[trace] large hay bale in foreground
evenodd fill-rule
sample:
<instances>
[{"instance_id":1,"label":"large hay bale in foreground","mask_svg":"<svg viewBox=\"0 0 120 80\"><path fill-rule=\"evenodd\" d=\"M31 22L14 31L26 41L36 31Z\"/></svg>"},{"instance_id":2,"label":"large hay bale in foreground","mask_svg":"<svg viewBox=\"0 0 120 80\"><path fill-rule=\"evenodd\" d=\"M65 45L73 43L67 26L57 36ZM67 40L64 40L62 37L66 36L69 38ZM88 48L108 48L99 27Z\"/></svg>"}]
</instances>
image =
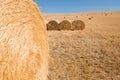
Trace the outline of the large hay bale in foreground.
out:
<instances>
[{"instance_id":1,"label":"large hay bale in foreground","mask_svg":"<svg viewBox=\"0 0 120 80\"><path fill-rule=\"evenodd\" d=\"M48 66L48 56L49 58L48 51L48 44L47 33L45 29L45 25L42 16L37 7L32 1L33 0L0 0L0 80L47 80Z\"/></svg>"},{"instance_id":2,"label":"large hay bale in foreground","mask_svg":"<svg viewBox=\"0 0 120 80\"><path fill-rule=\"evenodd\" d=\"M59 23L59 26L61 30L71 30L72 25L69 21L65 20L63 20L63 21Z\"/></svg>"},{"instance_id":3,"label":"large hay bale in foreground","mask_svg":"<svg viewBox=\"0 0 120 80\"><path fill-rule=\"evenodd\" d=\"M58 30L59 28L59 23L58 25L57 21L51 20L53 21L49 21L47 25L45 26L47 26L47 30Z\"/></svg>"},{"instance_id":4,"label":"large hay bale in foreground","mask_svg":"<svg viewBox=\"0 0 120 80\"><path fill-rule=\"evenodd\" d=\"M79 20L76 20L72 22L72 30L84 30L85 27L85 23L83 21Z\"/></svg>"}]
</instances>

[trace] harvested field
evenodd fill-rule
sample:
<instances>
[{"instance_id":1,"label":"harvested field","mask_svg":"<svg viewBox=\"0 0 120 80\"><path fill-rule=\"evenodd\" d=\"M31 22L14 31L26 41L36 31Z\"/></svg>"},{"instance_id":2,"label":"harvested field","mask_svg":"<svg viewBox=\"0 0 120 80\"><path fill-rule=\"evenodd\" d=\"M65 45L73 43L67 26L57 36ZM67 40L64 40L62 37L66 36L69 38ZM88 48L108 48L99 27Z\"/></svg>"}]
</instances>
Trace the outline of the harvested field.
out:
<instances>
[{"instance_id":1,"label":"harvested field","mask_svg":"<svg viewBox=\"0 0 120 80\"><path fill-rule=\"evenodd\" d=\"M49 34L50 53L51 58L49 66L49 73L48 80L120 80L120 33L117 33L118 35L115 33L102 33L102 34L98 32L97 33L93 32L71 31L55 31L53 32L48 32Z\"/></svg>"},{"instance_id":2,"label":"harvested field","mask_svg":"<svg viewBox=\"0 0 120 80\"><path fill-rule=\"evenodd\" d=\"M64 16L68 17L65 19L71 21L78 20L82 20L85 24L85 28L83 31L79 30L69 31L71 30L63 31L48 31L49 38L50 56L51 57L49 67L49 71L48 80L120 80L120 23L119 25L120 17L120 11L116 12L107 12L108 15L106 16L105 17L104 12L94 12L88 13L72 14L66 15L68 14L63 15L57 14L59 15L56 15L58 20L63 22L63 18ZM53 19L54 14L50 15L49 14L50 19ZM80 16L78 17L76 19L76 16ZM112 15L109 14L113 13L112 14ZM88 19L91 18L91 20Z\"/></svg>"}]
</instances>

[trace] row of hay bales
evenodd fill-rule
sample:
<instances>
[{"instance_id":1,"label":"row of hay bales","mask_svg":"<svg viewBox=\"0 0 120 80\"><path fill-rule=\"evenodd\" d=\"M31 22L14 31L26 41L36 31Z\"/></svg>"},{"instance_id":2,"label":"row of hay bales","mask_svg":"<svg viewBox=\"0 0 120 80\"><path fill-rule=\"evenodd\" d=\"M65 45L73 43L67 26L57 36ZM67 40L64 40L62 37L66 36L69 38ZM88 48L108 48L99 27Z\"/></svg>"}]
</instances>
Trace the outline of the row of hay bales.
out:
<instances>
[{"instance_id":1,"label":"row of hay bales","mask_svg":"<svg viewBox=\"0 0 120 80\"><path fill-rule=\"evenodd\" d=\"M79 20L74 20L72 23L67 20L63 20L62 22L58 23L57 21L53 20L51 21L50 21L46 24L47 28L47 30L84 30L85 28L85 23L83 21Z\"/></svg>"}]
</instances>

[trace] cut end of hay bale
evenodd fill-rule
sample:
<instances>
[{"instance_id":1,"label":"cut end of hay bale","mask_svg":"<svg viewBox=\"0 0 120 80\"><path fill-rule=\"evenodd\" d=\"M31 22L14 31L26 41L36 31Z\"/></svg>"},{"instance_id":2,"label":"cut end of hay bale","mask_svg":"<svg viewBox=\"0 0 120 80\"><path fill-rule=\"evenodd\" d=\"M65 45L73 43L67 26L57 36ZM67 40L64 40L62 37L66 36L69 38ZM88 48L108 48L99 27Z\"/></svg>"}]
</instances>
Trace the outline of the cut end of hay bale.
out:
<instances>
[{"instance_id":1,"label":"cut end of hay bale","mask_svg":"<svg viewBox=\"0 0 120 80\"><path fill-rule=\"evenodd\" d=\"M47 30L59 30L59 23L58 25L57 21L51 20L53 21L49 21L47 25L45 26L47 26Z\"/></svg>"},{"instance_id":2,"label":"cut end of hay bale","mask_svg":"<svg viewBox=\"0 0 120 80\"><path fill-rule=\"evenodd\" d=\"M71 30L72 25L69 21L65 20L61 21L63 22L60 22L59 26L61 30Z\"/></svg>"},{"instance_id":3,"label":"cut end of hay bale","mask_svg":"<svg viewBox=\"0 0 120 80\"><path fill-rule=\"evenodd\" d=\"M72 28L70 29L75 30L84 30L85 28L85 23L83 21L79 20L76 20L72 22Z\"/></svg>"}]
</instances>

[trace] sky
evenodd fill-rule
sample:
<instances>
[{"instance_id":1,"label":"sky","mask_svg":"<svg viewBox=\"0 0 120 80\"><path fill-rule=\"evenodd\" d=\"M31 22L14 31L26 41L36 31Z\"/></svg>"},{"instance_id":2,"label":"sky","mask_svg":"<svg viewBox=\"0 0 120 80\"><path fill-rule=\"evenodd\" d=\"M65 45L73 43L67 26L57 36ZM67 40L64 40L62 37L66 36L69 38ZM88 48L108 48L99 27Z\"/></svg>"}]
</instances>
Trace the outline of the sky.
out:
<instances>
[{"instance_id":1,"label":"sky","mask_svg":"<svg viewBox=\"0 0 120 80\"><path fill-rule=\"evenodd\" d=\"M120 0L34 0L34 2L36 2L39 7L41 12L46 13L75 13L84 12L88 12L103 11L116 11L120 10Z\"/></svg>"}]
</instances>

